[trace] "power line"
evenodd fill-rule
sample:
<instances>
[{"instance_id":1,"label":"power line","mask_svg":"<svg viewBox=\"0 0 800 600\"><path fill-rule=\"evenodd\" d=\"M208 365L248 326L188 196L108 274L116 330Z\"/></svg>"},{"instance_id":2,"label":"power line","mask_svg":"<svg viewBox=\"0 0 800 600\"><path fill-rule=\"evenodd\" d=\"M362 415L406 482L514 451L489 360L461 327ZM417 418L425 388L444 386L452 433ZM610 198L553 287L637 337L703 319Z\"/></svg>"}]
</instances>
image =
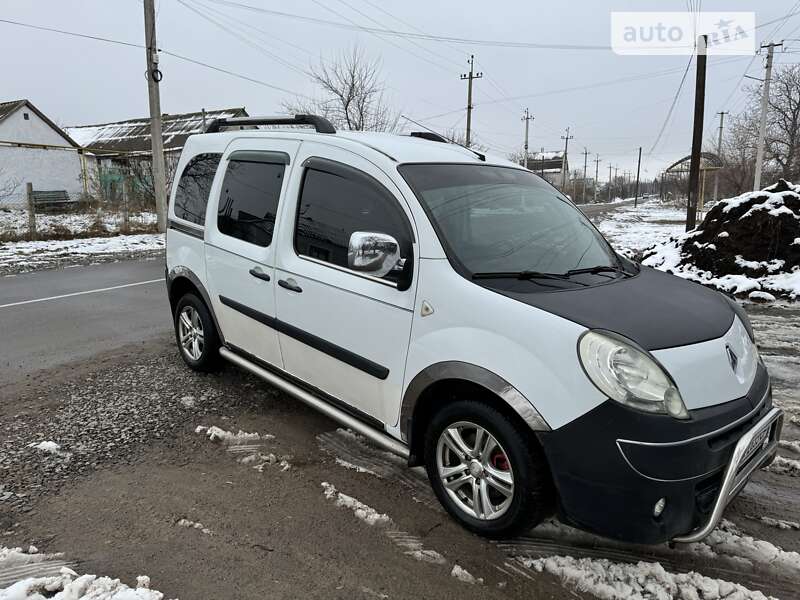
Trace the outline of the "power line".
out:
<instances>
[{"instance_id":1,"label":"power line","mask_svg":"<svg viewBox=\"0 0 800 600\"><path fill-rule=\"evenodd\" d=\"M525 42L515 42L499 40L471 39L452 36L441 36L437 35L363 26L353 23L345 23L268 9L229 0L212 0L213 2L226 5L280 17L300 20L317 24L351 30L358 30L374 34L410 38L421 40L446 43L467 44L473 46L487 46L538 49L583 50L612 50L611 46L570 44L548 44Z\"/></svg>"},{"instance_id":2,"label":"power line","mask_svg":"<svg viewBox=\"0 0 800 600\"><path fill-rule=\"evenodd\" d=\"M311 98L303 94L262 81L255 78L198 60L160 47L159 52L185 62L199 66L278 91L311 100ZM144 45L105 37L79 33L60 29L36 25L5 19L0 19L0 23L5 23L31 29L61 34L68 36L86 39L135 48L144 49Z\"/></svg>"},{"instance_id":3,"label":"power line","mask_svg":"<svg viewBox=\"0 0 800 600\"><path fill-rule=\"evenodd\" d=\"M664 122L659 132L655 141L647 154L652 154L658 145L672 115L681 93L685 81L694 57L692 54L686 66L675 95L668 111Z\"/></svg>"}]
</instances>

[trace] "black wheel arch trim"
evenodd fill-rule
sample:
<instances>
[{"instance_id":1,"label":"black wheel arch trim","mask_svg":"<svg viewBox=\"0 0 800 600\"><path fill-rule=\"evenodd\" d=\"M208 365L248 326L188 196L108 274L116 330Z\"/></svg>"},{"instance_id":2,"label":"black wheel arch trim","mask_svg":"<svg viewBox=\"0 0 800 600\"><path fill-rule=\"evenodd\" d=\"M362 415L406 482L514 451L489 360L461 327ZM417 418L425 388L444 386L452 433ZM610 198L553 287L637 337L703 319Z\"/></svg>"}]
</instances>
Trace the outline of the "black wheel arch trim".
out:
<instances>
[{"instance_id":1,"label":"black wheel arch trim","mask_svg":"<svg viewBox=\"0 0 800 600\"><path fill-rule=\"evenodd\" d=\"M439 381L452 379L471 382L484 388L498 396L534 431L551 431L550 426L530 401L518 390L503 378L489 370L474 364L460 361L444 361L430 365L415 375L407 387L403 397L400 412L401 440L410 444L413 417L418 402L424 392L431 385Z\"/></svg>"},{"instance_id":2,"label":"black wheel arch trim","mask_svg":"<svg viewBox=\"0 0 800 600\"><path fill-rule=\"evenodd\" d=\"M168 297L172 298L172 287L177 280L181 278L187 279L198 291L210 314L212 319L221 343L225 344L224 336L214 311L210 296L197 275L190 269L184 266L176 266L171 269L165 268L165 275ZM173 312L175 307L171 301L171 308Z\"/></svg>"}]
</instances>

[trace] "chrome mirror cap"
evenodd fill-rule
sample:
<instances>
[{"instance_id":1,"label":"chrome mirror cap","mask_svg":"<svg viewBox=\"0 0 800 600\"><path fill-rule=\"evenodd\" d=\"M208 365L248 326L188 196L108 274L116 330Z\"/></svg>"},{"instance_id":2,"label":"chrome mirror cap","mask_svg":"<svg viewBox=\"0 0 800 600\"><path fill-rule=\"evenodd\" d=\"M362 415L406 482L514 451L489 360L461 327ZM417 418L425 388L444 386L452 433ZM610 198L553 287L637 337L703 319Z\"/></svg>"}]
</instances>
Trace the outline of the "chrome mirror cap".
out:
<instances>
[{"instance_id":1,"label":"chrome mirror cap","mask_svg":"<svg viewBox=\"0 0 800 600\"><path fill-rule=\"evenodd\" d=\"M399 244L395 238L387 234L376 232L355 231L350 237L348 249L348 267L352 270L370 275L379 278L383 277L395 268L401 260Z\"/></svg>"}]
</instances>

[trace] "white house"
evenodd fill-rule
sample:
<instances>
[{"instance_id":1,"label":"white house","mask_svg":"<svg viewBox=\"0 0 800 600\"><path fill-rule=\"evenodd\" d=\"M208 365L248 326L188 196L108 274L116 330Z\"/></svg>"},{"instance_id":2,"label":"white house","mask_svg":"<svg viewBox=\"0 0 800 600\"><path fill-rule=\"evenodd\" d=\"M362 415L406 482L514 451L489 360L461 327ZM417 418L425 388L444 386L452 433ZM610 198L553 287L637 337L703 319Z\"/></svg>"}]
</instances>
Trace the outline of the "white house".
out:
<instances>
[{"instance_id":1,"label":"white house","mask_svg":"<svg viewBox=\"0 0 800 600\"><path fill-rule=\"evenodd\" d=\"M86 158L78 144L64 131L26 99L0 103L0 206L22 206L25 202L25 187L27 182L31 182L35 191L65 191L76 200L85 190Z\"/></svg>"}]
</instances>

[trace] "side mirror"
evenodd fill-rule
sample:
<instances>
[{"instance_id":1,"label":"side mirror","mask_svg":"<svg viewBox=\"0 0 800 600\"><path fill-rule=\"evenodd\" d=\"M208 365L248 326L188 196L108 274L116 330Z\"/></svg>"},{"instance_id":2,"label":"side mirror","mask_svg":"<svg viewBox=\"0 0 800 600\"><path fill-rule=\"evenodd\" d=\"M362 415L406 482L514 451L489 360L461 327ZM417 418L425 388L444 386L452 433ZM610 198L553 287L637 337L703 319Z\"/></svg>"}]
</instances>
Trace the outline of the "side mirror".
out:
<instances>
[{"instance_id":1,"label":"side mirror","mask_svg":"<svg viewBox=\"0 0 800 600\"><path fill-rule=\"evenodd\" d=\"M369 232L355 231L350 237L348 249L348 267L353 270L379 278L383 277L393 270L401 261L399 244L395 238L387 234L376 232Z\"/></svg>"}]
</instances>

